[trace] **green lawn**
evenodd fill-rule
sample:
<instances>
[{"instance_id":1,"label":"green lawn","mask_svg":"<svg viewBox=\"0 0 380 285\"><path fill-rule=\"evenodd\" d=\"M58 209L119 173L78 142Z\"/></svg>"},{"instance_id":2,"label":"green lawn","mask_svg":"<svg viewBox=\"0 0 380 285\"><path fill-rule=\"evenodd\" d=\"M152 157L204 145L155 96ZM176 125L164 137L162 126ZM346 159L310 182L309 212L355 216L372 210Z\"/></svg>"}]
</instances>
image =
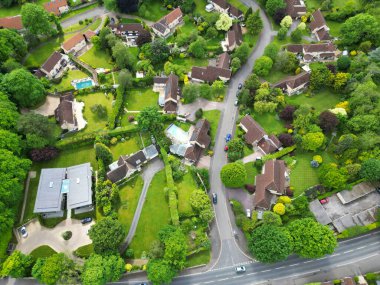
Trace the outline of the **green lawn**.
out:
<instances>
[{"instance_id":1,"label":"green lawn","mask_svg":"<svg viewBox=\"0 0 380 285\"><path fill-rule=\"evenodd\" d=\"M96 166L95 152L92 146L88 146L86 147L82 147L70 150L61 151L60 155L56 158L50 161L35 163L32 166L32 170L37 172L37 177L30 180L29 192L27 197L26 210L25 208L24 222L34 217L33 211L35 202L40 174L42 168L49 168L66 167L88 162L90 162L93 168L97 167Z\"/></svg>"},{"instance_id":2,"label":"green lawn","mask_svg":"<svg viewBox=\"0 0 380 285\"><path fill-rule=\"evenodd\" d=\"M118 217L119 221L123 224L127 233L128 233L131 224L134 216L135 211L137 207L139 198L143 187L143 180L140 175L136 177L120 188L119 194L120 198L120 206L118 210Z\"/></svg>"},{"instance_id":3,"label":"green lawn","mask_svg":"<svg viewBox=\"0 0 380 285\"><path fill-rule=\"evenodd\" d=\"M197 186L189 170L184 176L181 182L176 184L178 191L178 210L180 215L183 214L191 215L193 212L193 210L190 204L190 200L191 194L197 187Z\"/></svg>"},{"instance_id":4,"label":"green lawn","mask_svg":"<svg viewBox=\"0 0 380 285\"><path fill-rule=\"evenodd\" d=\"M258 173L259 174L256 167L254 167L254 162L249 162L245 164L245 168L247 172L247 178L245 184L254 184L255 182L255 177Z\"/></svg>"},{"instance_id":5,"label":"green lawn","mask_svg":"<svg viewBox=\"0 0 380 285\"><path fill-rule=\"evenodd\" d=\"M193 66L207 66L208 64L208 59L200 59L191 57L187 57L182 59L180 58L176 58L171 61L175 64L180 65L186 68L186 72L190 71L191 70Z\"/></svg>"},{"instance_id":6,"label":"green lawn","mask_svg":"<svg viewBox=\"0 0 380 285\"><path fill-rule=\"evenodd\" d=\"M310 153L305 153L297 152L296 156L292 157L297 161L290 174L290 184L294 189L294 195L295 197L303 193L308 187L313 186L319 183L318 176L318 168L312 168L310 164L313 156L317 154L321 155L323 159L323 163L335 162L335 160L328 152L320 151L322 152Z\"/></svg>"},{"instance_id":7,"label":"green lawn","mask_svg":"<svg viewBox=\"0 0 380 285\"><path fill-rule=\"evenodd\" d=\"M253 117L261 126L268 134L279 134L285 130L284 126L281 120L278 118L276 113L269 113L259 114L253 113Z\"/></svg>"},{"instance_id":8,"label":"green lawn","mask_svg":"<svg viewBox=\"0 0 380 285\"><path fill-rule=\"evenodd\" d=\"M91 243L92 244L85 245L78 248L74 251L74 255L79 257L82 258L88 258L93 252L94 254L93 244Z\"/></svg>"},{"instance_id":9,"label":"green lawn","mask_svg":"<svg viewBox=\"0 0 380 285\"><path fill-rule=\"evenodd\" d=\"M205 250L207 251L202 251L198 253L194 254L187 258L186 263L186 267L191 267L199 265L208 264L210 260L211 254L210 255L210 250Z\"/></svg>"},{"instance_id":10,"label":"green lawn","mask_svg":"<svg viewBox=\"0 0 380 285\"><path fill-rule=\"evenodd\" d=\"M47 245L43 245L41 246L36 248L29 254L32 256L36 259L39 258L49 257L57 252L49 246Z\"/></svg>"},{"instance_id":11,"label":"green lawn","mask_svg":"<svg viewBox=\"0 0 380 285\"><path fill-rule=\"evenodd\" d=\"M228 0L226 1L242 11L244 13L248 10L247 6L246 6L239 0Z\"/></svg>"},{"instance_id":12,"label":"green lawn","mask_svg":"<svg viewBox=\"0 0 380 285\"><path fill-rule=\"evenodd\" d=\"M11 16L18 15L21 13L21 5L13 5L15 6L7 7L1 7L0 10L0 18L5 17ZM51 1L49 0L39 0L35 1L32 1L36 4L38 4L42 6L45 3Z\"/></svg>"},{"instance_id":13,"label":"green lawn","mask_svg":"<svg viewBox=\"0 0 380 285\"><path fill-rule=\"evenodd\" d=\"M84 30L95 30L101 23L101 18L99 18L97 19L91 23L86 24L84 21L81 25L78 21L78 23L68 27L64 29L64 33L73 33L79 31L83 29L88 25L88 27Z\"/></svg>"},{"instance_id":14,"label":"green lawn","mask_svg":"<svg viewBox=\"0 0 380 285\"><path fill-rule=\"evenodd\" d=\"M161 169L154 177L149 187L145 202L134 237L129 247L134 250L135 258L140 258L143 251L147 252L150 246L154 240L157 240L157 236L160 229L166 225L167 225L170 220L169 206L164 191L164 186L166 183L165 171Z\"/></svg>"},{"instance_id":15,"label":"green lawn","mask_svg":"<svg viewBox=\"0 0 380 285\"><path fill-rule=\"evenodd\" d=\"M329 33L333 36L335 37L339 37L340 33L340 29L343 23L341 23L329 20L326 20L327 24L330 29Z\"/></svg>"},{"instance_id":16,"label":"green lawn","mask_svg":"<svg viewBox=\"0 0 380 285\"><path fill-rule=\"evenodd\" d=\"M214 143L216 134L217 132L219 123L220 115L221 112L218 110L212 110L208 111L204 111L203 114L203 118L207 119L210 123L210 135L212 139L212 143Z\"/></svg>"},{"instance_id":17,"label":"green lawn","mask_svg":"<svg viewBox=\"0 0 380 285\"><path fill-rule=\"evenodd\" d=\"M8 256L6 253L8 247L8 243L11 242L12 238L12 228L8 228L2 235L0 241L0 263L2 263Z\"/></svg>"},{"instance_id":18,"label":"green lawn","mask_svg":"<svg viewBox=\"0 0 380 285\"><path fill-rule=\"evenodd\" d=\"M81 56L79 58L83 61L87 63L94 68L99 68L112 69L113 65L111 57L107 53L102 50L98 50L94 47L93 47Z\"/></svg>"},{"instance_id":19,"label":"green lawn","mask_svg":"<svg viewBox=\"0 0 380 285\"><path fill-rule=\"evenodd\" d=\"M127 96L125 105L126 109L130 110L131 111L140 111L146 107L151 106L156 106L158 103L158 93L154 92L153 91L151 87L147 87L149 88L133 89L132 89L127 92Z\"/></svg>"},{"instance_id":20,"label":"green lawn","mask_svg":"<svg viewBox=\"0 0 380 285\"><path fill-rule=\"evenodd\" d=\"M170 11L163 7L161 1L152 0L148 0L143 7L146 9L142 8L141 9L142 5L140 7L138 12L134 14L151 21L157 21L170 12Z\"/></svg>"},{"instance_id":21,"label":"green lawn","mask_svg":"<svg viewBox=\"0 0 380 285\"><path fill-rule=\"evenodd\" d=\"M87 11L96 8L99 4L97 3L95 3L86 7L81 8L77 10L71 11L68 13L64 15L60 18L61 21L65 20L79 14L83 13Z\"/></svg>"},{"instance_id":22,"label":"green lawn","mask_svg":"<svg viewBox=\"0 0 380 285\"><path fill-rule=\"evenodd\" d=\"M114 160L117 160L121 154L122 155L131 154L139 150L140 149L139 145L136 140L140 140L140 138L139 136L135 136L129 139L124 142L119 142L115 145L114 146L110 146L110 149L113 155Z\"/></svg>"},{"instance_id":23,"label":"green lawn","mask_svg":"<svg viewBox=\"0 0 380 285\"><path fill-rule=\"evenodd\" d=\"M304 94L296 95L290 97L286 96L285 101L289 104L301 105L308 104L316 109L316 111L320 112L331 108L334 108L337 103L341 101L339 95L331 92L332 91L326 90L322 90L315 94L315 95L308 97Z\"/></svg>"},{"instance_id":24,"label":"green lawn","mask_svg":"<svg viewBox=\"0 0 380 285\"><path fill-rule=\"evenodd\" d=\"M91 107L96 104L100 104L106 107L108 114L112 113L112 103L113 97L110 93L106 96L103 92L98 92L90 94L82 95L77 95L76 98L78 101L82 101L85 105L83 114L87 124L85 128L82 132L91 132L104 129L108 121L108 117L100 118L95 114L91 111Z\"/></svg>"},{"instance_id":25,"label":"green lawn","mask_svg":"<svg viewBox=\"0 0 380 285\"><path fill-rule=\"evenodd\" d=\"M62 91L73 90L74 88L71 83L71 81L75 79L80 79L87 78L90 76L89 75L79 70L68 70L67 74L64 76L59 84L52 84L51 88L50 89L52 92L57 91Z\"/></svg>"},{"instance_id":26,"label":"green lawn","mask_svg":"<svg viewBox=\"0 0 380 285\"><path fill-rule=\"evenodd\" d=\"M267 81L271 83L277 83L277 82L282 80L286 78L287 76L291 76L292 75L288 75L280 71L276 70L272 70L268 76L262 78L265 79Z\"/></svg>"}]
</instances>

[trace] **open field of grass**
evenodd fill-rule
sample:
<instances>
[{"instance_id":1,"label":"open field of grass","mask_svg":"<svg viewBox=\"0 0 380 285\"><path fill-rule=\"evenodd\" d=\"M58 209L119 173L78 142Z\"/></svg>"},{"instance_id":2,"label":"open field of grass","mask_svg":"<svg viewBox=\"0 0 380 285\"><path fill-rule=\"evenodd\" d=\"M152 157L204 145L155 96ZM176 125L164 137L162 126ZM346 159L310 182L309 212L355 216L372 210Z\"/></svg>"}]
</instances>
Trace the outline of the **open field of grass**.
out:
<instances>
[{"instance_id":1,"label":"open field of grass","mask_svg":"<svg viewBox=\"0 0 380 285\"><path fill-rule=\"evenodd\" d=\"M247 178L245 184L254 184L255 180L255 176L258 174L259 174L256 167L254 166L254 162L249 162L244 165L247 172Z\"/></svg>"},{"instance_id":2,"label":"open field of grass","mask_svg":"<svg viewBox=\"0 0 380 285\"><path fill-rule=\"evenodd\" d=\"M32 256L36 259L39 258L49 257L57 252L49 246L47 245L43 245L41 246L36 248L29 254Z\"/></svg>"},{"instance_id":3,"label":"open field of grass","mask_svg":"<svg viewBox=\"0 0 380 285\"><path fill-rule=\"evenodd\" d=\"M21 5L14 5L10 7L1 7L0 10L0 18L5 17L11 16L18 15L21 13ZM37 0L32 2L34 2L34 3L42 6L45 3L51 1L49 0Z\"/></svg>"},{"instance_id":4,"label":"open field of grass","mask_svg":"<svg viewBox=\"0 0 380 285\"><path fill-rule=\"evenodd\" d=\"M149 88L134 89L128 90L127 95L125 106L126 109L132 111L140 111L146 107L151 106L157 106L158 104L158 93L154 92L153 91L151 87L147 87Z\"/></svg>"},{"instance_id":5,"label":"open field of grass","mask_svg":"<svg viewBox=\"0 0 380 285\"><path fill-rule=\"evenodd\" d=\"M105 94L101 92L96 93L89 94L83 95L77 95L76 98L78 101L82 101L85 105L83 114L85 119L87 122L87 126L80 132L91 132L103 129L105 128L108 121L108 117L100 118L94 113L90 110L93 105L98 104L105 106L107 110L107 114L110 114L112 111L112 102L113 98L112 94L105 95Z\"/></svg>"},{"instance_id":6,"label":"open field of grass","mask_svg":"<svg viewBox=\"0 0 380 285\"><path fill-rule=\"evenodd\" d=\"M63 91L72 90L75 88L71 85L71 81L75 79L81 79L89 77L89 75L79 70L68 70L67 75L64 76L59 84L52 84L51 88L49 89L53 92L58 91L58 92Z\"/></svg>"},{"instance_id":7,"label":"open field of grass","mask_svg":"<svg viewBox=\"0 0 380 285\"><path fill-rule=\"evenodd\" d=\"M148 1L144 2L144 5L141 5L138 12L134 13L135 15L139 16L144 19L152 21L157 21L171 11L168 10L163 6L161 1L151 0Z\"/></svg>"},{"instance_id":8,"label":"open field of grass","mask_svg":"<svg viewBox=\"0 0 380 285\"><path fill-rule=\"evenodd\" d=\"M140 175L139 175L120 188L119 194L120 196L120 206L118 210L118 219L123 225L127 233L128 233L130 226L132 222L135 211L137 207L139 198L143 187L143 180Z\"/></svg>"},{"instance_id":9,"label":"open field of grass","mask_svg":"<svg viewBox=\"0 0 380 285\"><path fill-rule=\"evenodd\" d=\"M158 232L163 227L168 224L170 217L168 202L167 202L164 191L164 186L166 183L165 171L161 169L154 177L149 187L146 199L138 224L135 235L129 247L134 250L135 258L140 258L143 251L147 252L153 241L157 239Z\"/></svg>"},{"instance_id":10,"label":"open field of grass","mask_svg":"<svg viewBox=\"0 0 380 285\"><path fill-rule=\"evenodd\" d=\"M191 193L197 188L197 186L189 170L184 176L181 182L177 184L176 184L178 191L178 210L180 215L186 213L186 214L194 212L193 211L190 202Z\"/></svg>"},{"instance_id":11,"label":"open field of grass","mask_svg":"<svg viewBox=\"0 0 380 285\"><path fill-rule=\"evenodd\" d=\"M212 139L212 143L216 142L215 141L215 139L218 128L219 123L220 115L221 112L218 110L211 110L209 111L204 111L203 114L203 118L207 119L210 123L210 135Z\"/></svg>"},{"instance_id":12,"label":"open field of grass","mask_svg":"<svg viewBox=\"0 0 380 285\"><path fill-rule=\"evenodd\" d=\"M106 53L106 52L102 50L98 50L94 47L93 47L81 56L79 58L83 61L90 65L91 67L96 68L102 68L109 69L113 68L113 65L111 56Z\"/></svg>"}]
</instances>

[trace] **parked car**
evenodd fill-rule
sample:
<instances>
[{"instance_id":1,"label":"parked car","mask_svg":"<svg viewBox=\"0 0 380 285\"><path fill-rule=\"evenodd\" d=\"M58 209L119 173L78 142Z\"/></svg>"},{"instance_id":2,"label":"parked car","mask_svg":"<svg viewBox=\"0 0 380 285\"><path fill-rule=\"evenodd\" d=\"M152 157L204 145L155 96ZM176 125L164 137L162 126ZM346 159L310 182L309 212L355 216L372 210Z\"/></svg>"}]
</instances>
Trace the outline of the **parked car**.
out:
<instances>
[{"instance_id":1,"label":"parked car","mask_svg":"<svg viewBox=\"0 0 380 285\"><path fill-rule=\"evenodd\" d=\"M232 139L232 135L231 134L227 134L225 138L226 142L228 142Z\"/></svg>"},{"instance_id":2,"label":"parked car","mask_svg":"<svg viewBox=\"0 0 380 285\"><path fill-rule=\"evenodd\" d=\"M251 210L250 209L246 209L246 214L247 218L251 218Z\"/></svg>"},{"instance_id":3,"label":"parked car","mask_svg":"<svg viewBox=\"0 0 380 285\"><path fill-rule=\"evenodd\" d=\"M217 204L217 195L218 194L214 193L213 192L212 197L213 204Z\"/></svg>"},{"instance_id":4,"label":"parked car","mask_svg":"<svg viewBox=\"0 0 380 285\"><path fill-rule=\"evenodd\" d=\"M92 220L92 218L91 217L87 217L81 220L81 222L82 224L86 224L91 222Z\"/></svg>"},{"instance_id":5,"label":"parked car","mask_svg":"<svg viewBox=\"0 0 380 285\"><path fill-rule=\"evenodd\" d=\"M329 202L329 198L327 196L325 199L321 199L320 202L321 204L325 204Z\"/></svg>"},{"instance_id":6,"label":"parked car","mask_svg":"<svg viewBox=\"0 0 380 285\"><path fill-rule=\"evenodd\" d=\"M20 230L20 232L23 238L26 238L28 236L28 232L26 230L25 226L22 226Z\"/></svg>"},{"instance_id":7,"label":"parked car","mask_svg":"<svg viewBox=\"0 0 380 285\"><path fill-rule=\"evenodd\" d=\"M377 187L376 190L380 195L380 187Z\"/></svg>"},{"instance_id":8,"label":"parked car","mask_svg":"<svg viewBox=\"0 0 380 285\"><path fill-rule=\"evenodd\" d=\"M246 270L245 266L240 266L236 267L235 271L237 272L235 273L244 273Z\"/></svg>"},{"instance_id":9,"label":"parked car","mask_svg":"<svg viewBox=\"0 0 380 285\"><path fill-rule=\"evenodd\" d=\"M243 86L243 84L241 83L238 84L238 89L241 90Z\"/></svg>"},{"instance_id":10,"label":"parked car","mask_svg":"<svg viewBox=\"0 0 380 285\"><path fill-rule=\"evenodd\" d=\"M238 100L235 100L234 105L237 106L238 106L238 102L239 104Z\"/></svg>"},{"instance_id":11,"label":"parked car","mask_svg":"<svg viewBox=\"0 0 380 285\"><path fill-rule=\"evenodd\" d=\"M226 145L225 144L224 151L228 151L228 146Z\"/></svg>"}]
</instances>

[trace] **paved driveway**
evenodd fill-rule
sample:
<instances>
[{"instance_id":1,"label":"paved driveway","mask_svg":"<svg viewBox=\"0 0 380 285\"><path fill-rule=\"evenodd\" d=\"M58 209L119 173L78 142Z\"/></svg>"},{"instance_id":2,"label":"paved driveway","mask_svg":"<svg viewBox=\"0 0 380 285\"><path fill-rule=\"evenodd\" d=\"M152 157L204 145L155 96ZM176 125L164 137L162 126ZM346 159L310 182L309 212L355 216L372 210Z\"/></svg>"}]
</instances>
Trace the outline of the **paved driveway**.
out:
<instances>
[{"instance_id":1,"label":"paved driveway","mask_svg":"<svg viewBox=\"0 0 380 285\"><path fill-rule=\"evenodd\" d=\"M17 237L19 241L17 247L17 249L24 253L28 254L36 248L43 245L48 245L56 251L59 252L64 252L68 256L72 258L73 256L72 252L81 246L92 243L87 233L87 232L94 223L94 222L84 225L83 226L79 220L72 219L66 220L58 224L55 228L51 229L42 226L37 219L28 224L26 227L28 234L28 238ZM72 236L70 240L66 241L62 238L62 233L69 230L72 231Z\"/></svg>"},{"instance_id":2,"label":"paved driveway","mask_svg":"<svg viewBox=\"0 0 380 285\"><path fill-rule=\"evenodd\" d=\"M195 102L189 104L185 104L179 103L178 111L178 115L179 114L183 115L187 113L190 114L187 118L190 120L195 120L195 112L202 107L203 111L214 110L223 110L225 105L224 102L220 102L210 101L207 100L202 98L198 98Z\"/></svg>"},{"instance_id":3,"label":"paved driveway","mask_svg":"<svg viewBox=\"0 0 380 285\"><path fill-rule=\"evenodd\" d=\"M30 110L34 113L40 114L44 116L53 116L54 114L55 109L57 108L60 102L60 100L59 96L53 96L49 95L47 96L44 104L33 110Z\"/></svg>"}]
</instances>

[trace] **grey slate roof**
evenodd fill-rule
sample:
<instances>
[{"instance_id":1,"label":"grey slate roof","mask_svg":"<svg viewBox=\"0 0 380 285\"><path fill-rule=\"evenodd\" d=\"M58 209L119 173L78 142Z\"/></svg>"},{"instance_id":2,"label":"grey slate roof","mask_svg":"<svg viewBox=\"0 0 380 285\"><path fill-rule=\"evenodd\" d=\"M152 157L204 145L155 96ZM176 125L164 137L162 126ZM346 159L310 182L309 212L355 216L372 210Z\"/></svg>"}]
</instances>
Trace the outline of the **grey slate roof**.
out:
<instances>
[{"instance_id":1,"label":"grey slate roof","mask_svg":"<svg viewBox=\"0 0 380 285\"><path fill-rule=\"evenodd\" d=\"M70 181L68 197L67 203L69 208L76 208L84 206L91 205L92 203L92 176L90 163L87 163L79 165L73 166L67 168L67 177Z\"/></svg>"}]
</instances>

